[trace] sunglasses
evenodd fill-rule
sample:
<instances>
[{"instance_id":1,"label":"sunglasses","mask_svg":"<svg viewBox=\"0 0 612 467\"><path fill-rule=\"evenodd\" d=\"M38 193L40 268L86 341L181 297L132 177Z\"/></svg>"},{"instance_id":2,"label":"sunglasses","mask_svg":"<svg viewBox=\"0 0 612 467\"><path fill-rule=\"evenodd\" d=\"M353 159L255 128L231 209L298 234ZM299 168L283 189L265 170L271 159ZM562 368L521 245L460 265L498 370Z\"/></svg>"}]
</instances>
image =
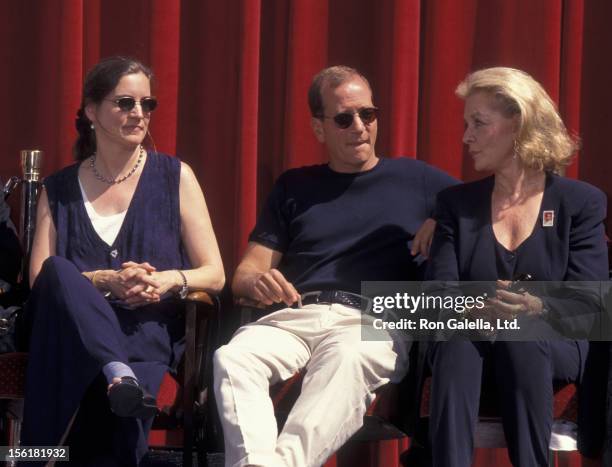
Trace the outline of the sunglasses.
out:
<instances>
[{"instance_id":1,"label":"sunglasses","mask_svg":"<svg viewBox=\"0 0 612 467\"><path fill-rule=\"evenodd\" d=\"M126 96L113 99L104 99L114 103L118 106L121 111L128 112L132 111L135 107L137 103L139 103L144 114L145 113L149 113L155 110L157 106L158 102L156 98L152 96L142 98L139 102L134 98L129 96Z\"/></svg>"},{"instance_id":2,"label":"sunglasses","mask_svg":"<svg viewBox=\"0 0 612 467\"><path fill-rule=\"evenodd\" d=\"M355 115L359 115L360 120L366 125L370 124L376 120L378 111L379 109L376 107L368 107L359 109L355 112L343 112L339 113L332 117L328 117L324 116L324 118L332 118L338 128L342 129L346 129L350 127L353 123Z\"/></svg>"}]
</instances>

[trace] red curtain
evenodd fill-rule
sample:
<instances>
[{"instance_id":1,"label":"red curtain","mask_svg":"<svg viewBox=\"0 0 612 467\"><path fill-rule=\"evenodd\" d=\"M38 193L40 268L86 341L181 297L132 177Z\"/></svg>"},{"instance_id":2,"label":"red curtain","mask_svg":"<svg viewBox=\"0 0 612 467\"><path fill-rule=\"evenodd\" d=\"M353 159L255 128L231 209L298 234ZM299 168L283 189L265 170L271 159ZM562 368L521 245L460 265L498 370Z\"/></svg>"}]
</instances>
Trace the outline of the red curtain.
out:
<instances>
[{"instance_id":1,"label":"red curtain","mask_svg":"<svg viewBox=\"0 0 612 467\"><path fill-rule=\"evenodd\" d=\"M0 178L19 173L18 150L37 147L45 151L45 175L71 162L71 144L75 137L74 120L84 74L99 58L114 54L133 55L152 66L157 76L154 91L161 101L151 126L157 150L174 153L193 166L204 189L229 275L241 254L260 205L275 178L286 168L325 161L325 153L311 134L305 94L313 74L326 65L342 63L359 68L370 80L380 109L378 154L389 156L407 155L428 161L467 181L477 177L462 149L462 102L454 96L454 87L470 71L484 66L503 65L524 69L540 81L558 103L568 127L582 138L582 152L567 174L592 182L607 192L612 192L607 138L612 128L612 67L609 57L612 50L612 2L603 0L277 0L0 0L0 155Z\"/></svg>"}]
</instances>

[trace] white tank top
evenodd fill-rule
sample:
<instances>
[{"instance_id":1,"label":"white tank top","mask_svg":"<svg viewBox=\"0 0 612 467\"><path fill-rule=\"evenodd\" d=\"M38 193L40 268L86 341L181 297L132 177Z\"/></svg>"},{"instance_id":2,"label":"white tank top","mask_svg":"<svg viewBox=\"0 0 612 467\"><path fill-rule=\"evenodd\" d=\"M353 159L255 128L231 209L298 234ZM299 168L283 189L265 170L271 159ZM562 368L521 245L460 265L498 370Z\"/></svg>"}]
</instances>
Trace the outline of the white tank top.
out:
<instances>
[{"instance_id":1,"label":"white tank top","mask_svg":"<svg viewBox=\"0 0 612 467\"><path fill-rule=\"evenodd\" d=\"M126 214L127 210L121 212L110 216L102 216L97 213L93 207L86 194L81 183L80 178L78 181L82 196L88 216L96 232L101 239L110 246L113 244L119 232Z\"/></svg>"}]
</instances>

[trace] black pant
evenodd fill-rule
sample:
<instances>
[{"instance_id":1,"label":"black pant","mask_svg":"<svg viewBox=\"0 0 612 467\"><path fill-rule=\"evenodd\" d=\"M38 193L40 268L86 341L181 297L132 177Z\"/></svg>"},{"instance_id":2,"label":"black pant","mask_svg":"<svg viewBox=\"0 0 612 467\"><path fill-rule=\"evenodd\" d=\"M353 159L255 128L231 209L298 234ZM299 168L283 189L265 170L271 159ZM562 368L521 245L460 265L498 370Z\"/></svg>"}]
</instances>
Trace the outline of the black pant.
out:
<instances>
[{"instance_id":1,"label":"black pant","mask_svg":"<svg viewBox=\"0 0 612 467\"><path fill-rule=\"evenodd\" d=\"M430 427L434 467L448 466L467 467L471 466L474 444L474 429L477 422L484 362L491 365L492 378L496 386L510 459L515 466L533 467L548 465L548 448L553 418L553 380L571 382L579 380L581 365L580 354L576 341L560 340L525 342L477 342L457 339L445 342L438 342L433 345L430 355L432 370L432 389Z\"/></svg>"},{"instance_id":2,"label":"black pant","mask_svg":"<svg viewBox=\"0 0 612 467\"><path fill-rule=\"evenodd\" d=\"M27 375L23 426L21 438L23 445L54 446L60 442L73 415L79 409L68 440L71 444L71 458L75 459L75 465L88 465L98 459L108 458L111 465L137 465L148 449L147 436L151 421L117 417L111 413L106 395L106 382L100 371L106 363L115 361L129 364L148 393L156 394L164 374L175 357L180 358L175 344L181 341L184 333L184 320L176 315L176 304L163 302L132 310L112 307L70 261L59 257L51 257L46 260L33 288L27 306L27 316L32 324Z\"/></svg>"}]
</instances>

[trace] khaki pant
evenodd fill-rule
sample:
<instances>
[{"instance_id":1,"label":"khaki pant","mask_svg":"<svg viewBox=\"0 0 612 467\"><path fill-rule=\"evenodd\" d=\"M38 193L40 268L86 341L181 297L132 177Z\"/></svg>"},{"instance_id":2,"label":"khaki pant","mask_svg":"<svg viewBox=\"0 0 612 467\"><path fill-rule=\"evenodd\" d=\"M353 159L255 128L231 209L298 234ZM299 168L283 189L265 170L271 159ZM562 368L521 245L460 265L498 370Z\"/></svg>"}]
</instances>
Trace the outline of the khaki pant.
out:
<instances>
[{"instance_id":1,"label":"khaki pant","mask_svg":"<svg viewBox=\"0 0 612 467\"><path fill-rule=\"evenodd\" d=\"M408 347L405 342L394 341L386 334L368 327L362 327L360 311L340 304L312 304L299 309L288 308L277 311L239 329L228 344L217 350L214 360L215 395L224 432L226 467L253 465L269 467L304 467L321 465L353 434L362 426L364 413L375 398L374 391L383 384L400 381L408 369ZM269 396L269 386L289 378L302 368L307 370L299 397L289 415L282 432L278 435L272 402ZM379 340L365 340L362 336L365 332L371 337L374 333Z\"/></svg>"}]
</instances>

